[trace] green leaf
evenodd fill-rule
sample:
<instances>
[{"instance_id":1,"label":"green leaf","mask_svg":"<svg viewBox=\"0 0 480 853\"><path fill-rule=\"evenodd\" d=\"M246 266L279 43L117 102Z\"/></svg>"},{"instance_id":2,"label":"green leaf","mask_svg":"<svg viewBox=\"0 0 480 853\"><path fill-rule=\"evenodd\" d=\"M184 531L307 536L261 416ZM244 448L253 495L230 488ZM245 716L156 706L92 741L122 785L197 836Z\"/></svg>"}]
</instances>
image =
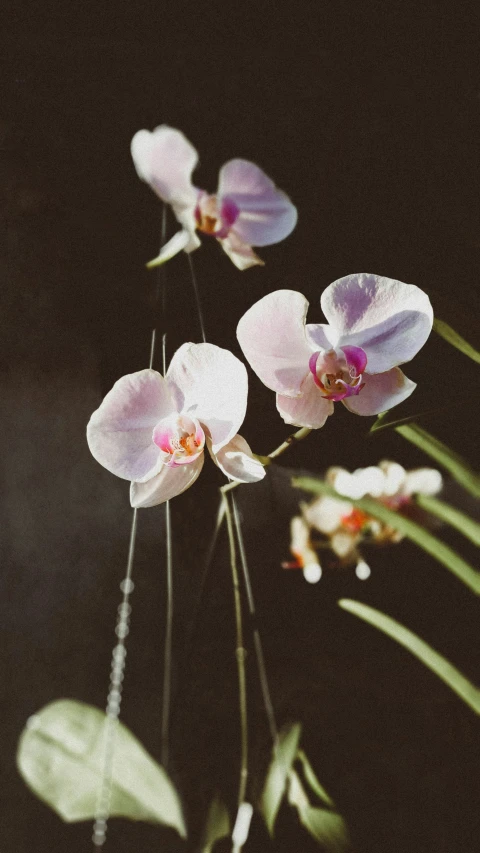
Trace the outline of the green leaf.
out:
<instances>
[{"instance_id":1,"label":"green leaf","mask_svg":"<svg viewBox=\"0 0 480 853\"><path fill-rule=\"evenodd\" d=\"M427 667L448 685L471 709L480 715L480 691L447 660L411 631L390 617L375 609L359 602L348 599L342 599L338 602L340 607L362 619L386 634L413 654Z\"/></svg>"},{"instance_id":2,"label":"green leaf","mask_svg":"<svg viewBox=\"0 0 480 853\"><path fill-rule=\"evenodd\" d=\"M307 830L322 846L327 853L343 853L349 848L349 837L345 822L338 812L327 809L311 806L297 774L292 770L289 775L289 790L288 797L289 803L297 809L300 821Z\"/></svg>"},{"instance_id":3,"label":"green leaf","mask_svg":"<svg viewBox=\"0 0 480 853\"><path fill-rule=\"evenodd\" d=\"M298 722L284 728L280 733L278 743L274 748L273 755L260 801L260 810L265 820L269 833L273 836L275 822L286 787L288 775L296 756L298 744L301 732L301 726Z\"/></svg>"},{"instance_id":4,"label":"green leaf","mask_svg":"<svg viewBox=\"0 0 480 853\"><path fill-rule=\"evenodd\" d=\"M444 411L448 406L442 406L428 409L411 415L399 418L396 412L386 411L379 415L369 431L369 434L376 434L381 431L417 421L418 419L434 412Z\"/></svg>"},{"instance_id":5,"label":"green leaf","mask_svg":"<svg viewBox=\"0 0 480 853\"><path fill-rule=\"evenodd\" d=\"M96 812L98 795L104 772L104 739L106 715L98 709L83 703L70 700L58 700L47 705L30 719L20 738L17 756L17 766L27 785L66 822L92 820ZM178 795L166 772L149 755L127 728L120 723L116 723L110 814L114 816L172 826L182 837L186 838L186 829Z\"/></svg>"},{"instance_id":6,"label":"green leaf","mask_svg":"<svg viewBox=\"0 0 480 853\"><path fill-rule=\"evenodd\" d=\"M216 794L210 805L205 826L201 849L202 853L212 853L216 841L230 835L230 819L229 814L225 805Z\"/></svg>"},{"instance_id":7,"label":"green leaf","mask_svg":"<svg viewBox=\"0 0 480 853\"><path fill-rule=\"evenodd\" d=\"M396 426L397 432L445 468L453 477L459 483L476 498L480 498L480 478L462 457L450 449L444 444L421 427L416 424Z\"/></svg>"},{"instance_id":8,"label":"green leaf","mask_svg":"<svg viewBox=\"0 0 480 853\"><path fill-rule=\"evenodd\" d=\"M480 524L456 508L431 496L420 494L416 496L416 503L422 508L457 530L476 545L480 547Z\"/></svg>"},{"instance_id":9,"label":"green leaf","mask_svg":"<svg viewBox=\"0 0 480 853\"><path fill-rule=\"evenodd\" d=\"M477 350L455 331L455 330L442 320L435 318L433 324L433 328L435 332L450 344L471 359L477 363L480 363L480 352Z\"/></svg>"},{"instance_id":10,"label":"green leaf","mask_svg":"<svg viewBox=\"0 0 480 853\"><path fill-rule=\"evenodd\" d=\"M469 564L447 545L428 531L408 518L399 513L394 511L372 498L365 497L357 500L347 498L350 503L386 524L399 531L443 565L476 594L480 594L480 574ZM340 500L346 499L322 480L318 480L310 477L301 477L292 479L292 486L317 494L325 494Z\"/></svg>"},{"instance_id":11,"label":"green leaf","mask_svg":"<svg viewBox=\"0 0 480 853\"><path fill-rule=\"evenodd\" d=\"M335 808L335 804L319 781L304 751L298 748L296 758L301 762L306 782L309 784L312 791L318 798L331 808Z\"/></svg>"}]
</instances>

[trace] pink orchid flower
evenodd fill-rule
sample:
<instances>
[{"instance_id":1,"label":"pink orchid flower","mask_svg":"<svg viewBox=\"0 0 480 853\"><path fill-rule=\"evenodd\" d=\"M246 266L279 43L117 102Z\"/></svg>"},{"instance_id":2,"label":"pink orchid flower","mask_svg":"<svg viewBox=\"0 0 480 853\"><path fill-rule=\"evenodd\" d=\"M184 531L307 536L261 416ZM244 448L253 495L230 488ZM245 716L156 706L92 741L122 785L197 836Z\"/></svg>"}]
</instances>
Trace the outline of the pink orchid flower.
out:
<instances>
[{"instance_id":1,"label":"pink orchid flower","mask_svg":"<svg viewBox=\"0 0 480 853\"><path fill-rule=\"evenodd\" d=\"M229 478L243 482L255 482L266 476L262 464L254 457L248 444L237 432L245 417L248 387L247 371L243 364L230 352L208 343L195 344L185 343L177 350L164 377L155 370L147 369L120 378L92 416L87 427L87 438L90 450L97 461L114 474L131 482L130 500L133 507L150 507L161 503L183 492L195 482L203 466L205 444L214 461Z\"/></svg>"},{"instance_id":2,"label":"pink orchid flower","mask_svg":"<svg viewBox=\"0 0 480 853\"><path fill-rule=\"evenodd\" d=\"M398 365L411 360L427 340L433 324L433 311L427 295L418 287L373 274L353 274L335 281L322 293L321 306L329 324L305 324L308 302L300 292L280 290L267 295L252 306L238 323L237 336L241 347L251 366L265 385L277 393L277 408L286 423L311 428L320 428L334 409L334 402L341 401L351 411L359 415L374 415L392 408L410 396L416 385L403 374Z\"/></svg>"},{"instance_id":3,"label":"pink orchid flower","mask_svg":"<svg viewBox=\"0 0 480 853\"><path fill-rule=\"evenodd\" d=\"M137 173L173 211L182 228L162 249L158 257L149 263L149 267L160 265L182 250L190 253L201 245L195 231L215 237L236 266L241 270L264 262L253 251L252 246L265 246L279 242L289 235L295 226L298 212L285 193L278 189L259 167L247 160L237 159L228 161L220 170L217 193L212 195L192 185L191 175L198 162L197 151L180 131L162 124L153 131L141 130L136 133L131 144L131 151Z\"/></svg>"}]
</instances>

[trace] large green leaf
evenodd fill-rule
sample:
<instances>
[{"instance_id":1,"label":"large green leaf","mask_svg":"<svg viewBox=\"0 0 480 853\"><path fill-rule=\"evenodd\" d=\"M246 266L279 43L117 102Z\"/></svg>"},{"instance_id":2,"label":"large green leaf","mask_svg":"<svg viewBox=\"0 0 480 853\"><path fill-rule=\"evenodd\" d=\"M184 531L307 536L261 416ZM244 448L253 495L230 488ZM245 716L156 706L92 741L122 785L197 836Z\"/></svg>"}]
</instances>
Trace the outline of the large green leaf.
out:
<instances>
[{"instance_id":1,"label":"large green leaf","mask_svg":"<svg viewBox=\"0 0 480 853\"><path fill-rule=\"evenodd\" d=\"M397 432L445 468L452 476L459 483L476 498L480 498L480 478L460 455L453 451L439 440L417 424L404 424L396 427Z\"/></svg>"},{"instance_id":2,"label":"large green leaf","mask_svg":"<svg viewBox=\"0 0 480 853\"><path fill-rule=\"evenodd\" d=\"M98 795L104 772L104 739L106 715L96 708L83 703L70 700L59 700L47 705L30 719L20 738L17 756L18 768L28 786L66 822L90 820L95 817ZM178 795L166 772L148 754L140 743L122 723L116 723L110 815L167 825L175 828L182 837L186 837L186 829Z\"/></svg>"},{"instance_id":3,"label":"large green leaf","mask_svg":"<svg viewBox=\"0 0 480 853\"><path fill-rule=\"evenodd\" d=\"M447 660L411 631L387 615L367 605L348 599L342 599L338 602L340 607L362 619L386 634L408 650L441 679L473 710L480 715L480 691Z\"/></svg>"},{"instance_id":4,"label":"large green leaf","mask_svg":"<svg viewBox=\"0 0 480 853\"><path fill-rule=\"evenodd\" d=\"M447 568L475 593L480 595L480 573L476 570L447 545L421 526L399 513L394 511L372 498L365 497L357 500L348 498L349 502L360 509L402 533ZM324 481L309 477L301 477L292 479L292 486L317 494L325 494L340 500L345 500L344 496L338 493Z\"/></svg>"},{"instance_id":5,"label":"large green leaf","mask_svg":"<svg viewBox=\"0 0 480 853\"><path fill-rule=\"evenodd\" d=\"M270 834L273 836L275 822L286 787L288 775L295 759L302 726L298 722L283 728L280 734L277 745L275 746L273 755L260 801L260 809Z\"/></svg>"},{"instance_id":6,"label":"large green leaf","mask_svg":"<svg viewBox=\"0 0 480 853\"><path fill-rule=\"evenodd\" d=\"M450 344L471 359L477 363L480 363L480 352L477 350L450 326L442 320L435 318L434 320L433 327L434 331L443 338Z\"/></svg>"},{"instance_id":7,"label":"large green leaf","mask_svg":"<svg viewBox=\"0 0 480 853\"><path fill-rule=\"evenodd\" d=\"M480 547L480 524L456 508L431 496L420 494L416 496L416 501L418 505L441 520L457 530L476 545Z\"/></svg>"},{"instance_id":8,"label":"large green leaf","mask_svg":"<svg viewBox=\"0 0 480 853\"><path fill-rule=\"evenodd\" d=\"M201 849L201 853L212 853L216 841L229 835L231 830L229 813L225 805L216 794L210 805L205 826Z\"/></svg>"},{"instance_id":9,"label":"large green leaf","mask_svg":"<svg viewBox=\"0 0 480 853\"><path fill-rule=\"evenodd\" d=\"M288 797L289 803L297 809L298 815L302 824L307 830L322 846L327 853L343 853L349 848L349 838L346 824L339 813L330 809L315 807L311 805L296 772L291 770L289 776L289 788Z\"/></svg>"}]
</instances>

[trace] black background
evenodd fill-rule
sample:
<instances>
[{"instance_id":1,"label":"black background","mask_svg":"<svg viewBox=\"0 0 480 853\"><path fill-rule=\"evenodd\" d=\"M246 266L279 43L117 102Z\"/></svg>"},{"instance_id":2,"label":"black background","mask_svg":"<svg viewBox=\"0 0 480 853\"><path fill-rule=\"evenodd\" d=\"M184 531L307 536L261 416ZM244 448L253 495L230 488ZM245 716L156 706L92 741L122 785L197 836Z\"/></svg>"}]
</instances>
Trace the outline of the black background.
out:
<instances>
[{"instance_id":1,"label":"black background","mask_svg":"<svg viewBox=\"0 0 480 853\"><path fill-rule=\"evenodd\" d=\"M115 614L126 556L130 518L126 484L101 469L89 455L83 433L89 416L118 377L147 366L156 280L142 266L158 249L161 205L133 170L128 147L136 129L167 123L184 131L201 155L194 182L214 192L219 167L232 156L253 159L288 193L299 209L298 227L285 242L259 251L267 266L239 273L217 245L206 240L193 259L200 286L208 339L237 353L235 325L252 302L280 286L300 290L311 300L310 322L320 322L319 294L331 281L350 272L369 271L417 284L428 292L437 313L475 343L478 325L480 99L478 10L433 2L190 3L6 3L2 15L0 133L2 315L0 345L4 413L1 594L2 670L2 811L0 845L3 853L89 850L90 826L66 826L30 794L14 771L14 753L25 719L49 701L66 696L104 707ZM348 820L355 853L473 853L478 843L478 744L473 713L405 652L337 608L339 596L363 599L409 625L475 681L479 665L474 597L436 563L406 544L369 558L374 573L367 585L328 566L320 585L310 588L297 573L280 571L281 560L288 559L288 522L297 505L286 471L271 474L262 485L238 490L278 721L303 720L305 746L320 777ZM208 464L200 482L172 504L175 544L176 630L171 774L182 791L194 845L213 789L219 788L233 809L237 783L238 729L231 590L223 542L208 577L194 639L189 645L204 555L212 528L219 474ZM141 511L122 719L159 758L164 605L163 509ZM405 372L420 385L402 413L438 408L424 422L433 432L473 461L479 436L478 390L475 367L434 335ZM335 463L353 467L393 457L410 467L426 460L393 433L366 438L370 421L337 410L324 427L281 463L318 472ZM169 350L200 337L186 259L182 255L167 266ZM249 411L242 432L260 454L270 451L289 433L274 408L273 395L251 374ZM118 821L109 829L111 851L185 849L170 832ZM250 681L252 795L268 760L269 742L251 654ZM309 851L311 842L282 811L275 849ZM258 821L248 849L272 850ZM447 496L472 509L462 492L447 482ZM450 542L474 560L461 538L445 533Z\"/></svg>"}]
</instances>

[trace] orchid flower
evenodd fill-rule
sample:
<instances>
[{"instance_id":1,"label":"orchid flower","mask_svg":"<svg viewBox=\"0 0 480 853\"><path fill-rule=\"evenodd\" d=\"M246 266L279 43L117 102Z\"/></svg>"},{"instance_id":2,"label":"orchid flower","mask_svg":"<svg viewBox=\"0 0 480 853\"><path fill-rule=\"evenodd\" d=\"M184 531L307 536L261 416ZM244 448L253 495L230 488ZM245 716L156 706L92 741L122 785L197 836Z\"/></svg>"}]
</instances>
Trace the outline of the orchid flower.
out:
<instances>
[{"instance_id":1,"label":"orchid flower","mask_svg":"<svg viewBox=\"0 0 480 853\"><path fill-rule=\"evenodd\" d=\"M200 241L196 234L197 230L218 240L237 268L241 270L263 262L253 251L252 246L265 246L279 242L289 235L295 226L298 212L285 193L278 189L259 167L249 161L241 159L230 160L220 169L217 193L212 195L195 187L191 181L191 175L198 162L197 151L180 131L162 124L153 131L141 130L136 133L131 144L131 151L135 167L140 178L150 185L163 202L170 205L182 228L162 249L158 257L146 265L150 267L161 265L182 250L189 253L199 247Z\"/></svg>"},{"instance_id":2,"label":"orchid flower","mask_svg":"<svg viewBox=\"0 0 480 853\"><path fill-rule=\"evenodd\" d=\"M404 537L402 533L358 508L351 502L367 495L393 510L401 512L412 506L412 497L418 494L435 495L442 489L443 481L440 472L430 468L420 468L408 472L398 463L384 460L378 465L356 470L351 473L344 468L333 466L326 471L325 480L345 499L322 495L310 502L301 504L301 516L294 517L291 522L291 540L290 549L295 558L295 563L284 564L284 568L302 568L305 575L305 569L313 565L317 559L315 549L320 543L313 543L312 532L318 532L324 537L322 544L333 552L343 565L356 564L356 574L362 580L368 578L370 571L359 550L359 545L366 543L376 545L399 542Z\"/></svg>"},{"instance_id":3,"label":"orchid flower","mask_svg":"<svg viewBox=\"0 0 480 853\"><path fill-rule=\"evenodd\" d=\"M277 408L286 423L315 429L322 426L334 408L334 402L341 401L351 411L359 415L374 415L392 408L410 396L416 386L397 366L413 358L427 340L433 324L433 311L427 295L418 287L380 276L368 274L352 274L334 282L322 293L321 306L329 324L305 324L308 302L302 294L292 290L279 290L267 295L252 306L238 323L237 336L241 347L250 365L265 385L277 393Z\"/></svg>"},{"instance_id":4,"label":"orchid flower","mask_svg":"<svg viewBox=\"0 0 480 853\"><path fill-rule=\"evenodd\" d=\"M264 478L265 471L261 463L254 457L248 444L237 432L245 417L248 386L247 372L243 364L230 352L209 343L194 344L186 343L179 348L172 359L165 378L154 369L146 369L120 378L92 416L87 428L87 438L90 450L97 461L114 474L131 482L130 498L132 507L150 507L161 503L183 492L195 482L203 466L205 444L214 461L229 478L243 482L253 482Z\"/></svg>"}]
</instances>

